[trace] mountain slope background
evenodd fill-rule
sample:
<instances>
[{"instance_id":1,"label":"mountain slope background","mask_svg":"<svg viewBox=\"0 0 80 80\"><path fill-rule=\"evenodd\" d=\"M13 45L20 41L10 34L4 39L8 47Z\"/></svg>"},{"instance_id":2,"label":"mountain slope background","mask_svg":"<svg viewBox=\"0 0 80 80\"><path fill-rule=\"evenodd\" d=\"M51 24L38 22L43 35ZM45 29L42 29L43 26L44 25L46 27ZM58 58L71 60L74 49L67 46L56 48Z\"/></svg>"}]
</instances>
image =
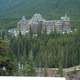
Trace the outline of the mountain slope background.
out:
<instances>
[{"instance_id":1,"label":"mountain slope background","mask_svg":"<svg viewBox=\"0 0 80 80\"><path fill-rule=\"evenodd\" d=\"M29 16L30 16L34 13L39 12L37 13L41 13L46 16L49 15L50 15L50 17L58 15L62 15L66 13L71 15L72 16L76 16L80 15L80 0L0 0L0 16L5 17L3 16L8 17L6 16L11 17L19 17L24 15Z\"/></svg>"},{"instance_id":2,"label":"mountain slope background","mask_svg":"<svg viewBox=\"0 0 80 80\"><path fill-rule=\"evenodd\" d=\"M80 19L80 0L0 0L0 19L6 19L4 18L11 19L15 20L13 19L16 18L18 19L22 16L27 16L25 17L29 18L35 13L40 13L42 14L44 18L49 19L58 19L61 17L59 16L64 16L65 12L66 13L71 17L71 19L76 21L76 19L78 23ZM4 20L3 21L4 24ZM13 23L15 22L11 22Z\"/></svg>"}]
</instances>

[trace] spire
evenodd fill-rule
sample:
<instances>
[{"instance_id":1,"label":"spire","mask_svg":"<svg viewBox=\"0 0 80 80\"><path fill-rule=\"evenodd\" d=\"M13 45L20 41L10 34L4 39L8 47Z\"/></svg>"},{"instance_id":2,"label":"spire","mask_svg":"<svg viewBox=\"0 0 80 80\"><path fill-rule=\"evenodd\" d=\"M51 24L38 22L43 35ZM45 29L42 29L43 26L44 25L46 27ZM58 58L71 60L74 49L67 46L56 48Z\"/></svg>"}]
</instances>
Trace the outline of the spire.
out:
<instances>
[{"instance_id":1,"label":"spire","mask_svg":"<svg viewBox=\"0 0 80 80\"><path fill-rule=\"evenodd\" d=\"M26 17L24 16L22 16L22 21L25 21L26 19Z\"/></svg>"},{"instance_id":2,"label":"spire","mask_svg":"<svg viewBox=\"0 0 80 80\"><path fill-rule=\"evenodd\" d=\"M65 16L61 17L61 20L68 21L70 21L70 19L67 15L67 13L65 13Z\"/></svg>"},{"instance_id":3,"label":"spire","mask_svg":"<svg viewBox=\"0 0 80 80\"><path fill-rule=\"evenodd\" d=\"M65 13L65 17L68 17L67 13Z\"/></svg>"}]
</instances>

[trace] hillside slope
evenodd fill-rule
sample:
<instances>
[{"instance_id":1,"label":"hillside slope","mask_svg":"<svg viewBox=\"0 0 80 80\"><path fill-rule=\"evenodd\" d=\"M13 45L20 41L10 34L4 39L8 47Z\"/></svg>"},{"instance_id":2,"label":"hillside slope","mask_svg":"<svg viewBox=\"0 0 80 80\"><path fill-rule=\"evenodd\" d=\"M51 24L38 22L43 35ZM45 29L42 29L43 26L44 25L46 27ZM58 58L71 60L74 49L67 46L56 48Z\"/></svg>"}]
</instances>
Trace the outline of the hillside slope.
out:
<instances>
[{"instance_id":1,"label":"hillside slope","mask_svg":"<svg viewBox=\"0 0 80 80\"><path fill-rule=\"evenodd\" d=\"M69 15L74 16L79 16L80 14L79 15L80 11L80 0L0 0L0 17L20 17L24 15L28 16L32 16L34 12L35 14L37 12L43 14L44 17L50 18L54 18L54 15L56 17L57 16L61 16L66 13Z\"/></svg>"}]
</instances>

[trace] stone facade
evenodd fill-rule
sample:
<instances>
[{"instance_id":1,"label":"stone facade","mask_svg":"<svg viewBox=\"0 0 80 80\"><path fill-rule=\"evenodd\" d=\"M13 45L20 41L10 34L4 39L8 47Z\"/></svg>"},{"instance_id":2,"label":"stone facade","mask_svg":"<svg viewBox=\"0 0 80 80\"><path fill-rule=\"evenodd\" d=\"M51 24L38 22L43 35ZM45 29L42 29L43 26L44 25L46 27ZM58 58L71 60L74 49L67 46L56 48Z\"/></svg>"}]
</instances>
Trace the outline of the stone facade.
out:
<instances>
[{"instance_id":1,"label":"stone facade","mask_svg":"<svg viewBox=\"0 0 80 80\"><path fill-rule=\"evenodd\" d=\"M24 33L29 32L29 26L28 22L30 21L26 20L25 16L23 16L21 20L17 23L17 31L19 31L23 34L26 34Z\"/></svg>"},{"instance_id":2,"label":"stone facade","mask_svg":"<svg viewBox=\"0 0 80 80\"><path fill-rule=\"evenodd\" d=\"M51 33L50 32L55 30L59 32L69 32L71 29L70 25L71 27L70 23L70 19L66 14L63 18L62 16L60 20L46 20L41 16L43 15L38 14L34 14L32 18L29 20L28 20L23 16L21 20L17 23L17 27L18 31L20 30L23 34L30 31L30 27L33 33L41 32L45 32L44 31L46 27L47 33Z\"/></svg>"}]
</instances>

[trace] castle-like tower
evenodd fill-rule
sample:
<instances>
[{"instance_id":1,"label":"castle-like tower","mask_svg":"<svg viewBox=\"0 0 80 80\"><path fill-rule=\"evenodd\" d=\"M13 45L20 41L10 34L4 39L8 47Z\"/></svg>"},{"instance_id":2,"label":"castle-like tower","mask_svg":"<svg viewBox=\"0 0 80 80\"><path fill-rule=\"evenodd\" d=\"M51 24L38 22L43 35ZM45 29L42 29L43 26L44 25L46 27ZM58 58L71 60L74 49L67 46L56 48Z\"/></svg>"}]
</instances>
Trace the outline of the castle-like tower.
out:
<instances>
[{"instance_id":1,"label":"castle-like tower","mask_svg":"<svg viewBox=\"0 0 80 80\"><path fill-rule=\"evenodd\" d=\"M41 16L43 15L39 14L37 14L37 13L33 15L32 19L30 19L29 24L31 25L31 29L33 32L34 33L40 32L42 29L43 22L46 20Z\"/></svg>"},{"instance_id":2,"label":"castle-like tower","mask_svg":"<svg viewBox=\"0 0 80 80\"><path fill-rule=\"evenodd\" d=\"M26 34L24 33L29 32L29 24L28 26L29 21L27 20L25 16L23 16L19 22L17 24L17 31L19 31L23 34Z\"/></svg>"},{"instance_id":3,"label":"castle-like tower","mask_svg":"<svg viewBox=\"0 0 80 80\"><path fill-rule=\"evenodd\" d=\"M62 23L62 30L65 32L67 32L71 30L71 28L70 19L67 15L66 13L64 17L61 17Z\"/></svg>"}]
</instances>

